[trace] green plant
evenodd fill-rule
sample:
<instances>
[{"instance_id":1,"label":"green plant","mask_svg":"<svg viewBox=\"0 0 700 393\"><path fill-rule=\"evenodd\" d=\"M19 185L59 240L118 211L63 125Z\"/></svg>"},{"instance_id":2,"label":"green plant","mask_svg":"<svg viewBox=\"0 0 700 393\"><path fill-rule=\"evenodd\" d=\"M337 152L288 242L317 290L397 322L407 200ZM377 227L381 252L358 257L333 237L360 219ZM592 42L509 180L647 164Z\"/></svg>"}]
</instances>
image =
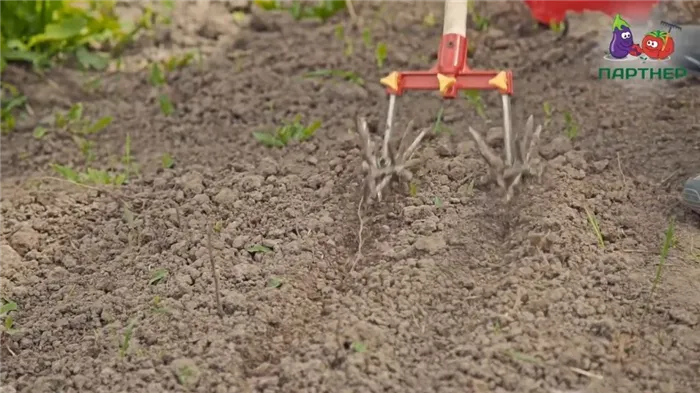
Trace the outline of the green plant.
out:
<instances>
[{"instance_id":1,"label":"green plant","mask_svg":"<svg viewBox=\"0 0 700 393\"><path fill-rule=\"evenodd\" d=\"M292 122L287 122L276 130L272 132L254 132L253 137L265 146L272 147L284 147L291 141L303 142L314 136L316 132L321 126L321 121L315 121L307 126L303 125L301 122L301 116L298 114Z\"/></svg>"},{"instance_id":2,"label":"green plant","mask_svg":"<svg viewBox=\"0 0 700 393\"><path fill-rule=\"evenodd\" d=\"M435 15L431 12L429 12L423 19L423 25L426 27L434 27L437 23L437 21Z\"/></svg>"},{"instance_id":3,"label":"green plant","mask_svg":"<svg viewBox=\"0 0 700 393\"><path fill-rule=\"evenodd\" d=\"M1 331L12 336L16 331L14 323L14 319L10 313L18 311L18 305L14 302L3 299L0 303L0 317L3 320L0 326Z\"/></svg>"},{"instance_id":4,"label":"green plant","mask_svg":"<svg viewBox=\"0 0 700 393\"><path fill-rule=\"evenodd\" d=\"M565 30L566 26L566 22L564 21L559 22L551 21L549 25L550 30L556 33L561 33Z\"/></svg>"},{"instance_id":5,"label":"green plant","mask_svg":"<svg viewBox=\"0 0 700 393\"><path fill-rule=\"evenodd\" d=\"M412 197L416 197L418 193L418 185L414 182L410 182L409 185L409 195Z\"/></svg>"},{"instance_id":6,"label":"green plant","mask_svg":"<svg viewBox=\"0 0 700 393\"><path fill-rule=\"evenodd\" d=\"M282 280L276 278L273 278L269 279L266 286L269 288L273 288L276 289L280 288L283 284Z\"/></svg>"},{"instance_id":7,"label":"green plant","mask_svg":"<svg viewBox=\"0 0 700 393\"><path fill-rule=\"evenodd\" d=\"M371 49L373 46L373 41L371 33L371 31L369 28L365 28L362 32L362 40L364 44L367 49Z\"/></svg>"},{"instance_id":8,"label":"green plant","mask_svg":"<svg viewBox=\"0 0 700 393\"><path fill-rule=\"evenodd\" d=\"M362 353L366 352L367 348L366 344L365 344L361 342L352 342L350 346L350 347L354 352L358 353Z\"/></svg>"},{"instance_id":9,"label":"green plant","mask_svg":"<svg viewBox=\"0 0 700 393\"><path fill-rule=\"evenodd\" d=\"M443 202L441 198L437 196L436 195L433 199L433 203L435 207L439 208L443 207Z\"/></svg>"},{"instance_id":10,"label":"green plant","mask_svg":"<svg viewBox=\"0 0 700 393\"><path fill-rule=\"evenodd\" d=\"M487 29L489 25L489 19L479 14L474 7L474 2L468 2L468 12L471 17L472 21L475 25L476 30L483 31Z\"/></svg>"},{"instance_id":11,"label":"green plant","mask_svg":"<svg viewBox=\"0 0 700 393\"><path fill-rule=\"evenodd\" d=\"M121 161L124 166L125 170L124 171L128 181L129 177L134 174L138 173L138 167L132 154L131 147L131 138L129 134L127 134L124 148L124 152L121 158Z\"/></svg>"},{"instance_id":12,"label":"green plant","mask_svg":"<svg viewBox=\"0 0 700 393\"><path fill-rule=\"evenodd\" d=\"M149 77L149 81L152 86L157 87L162 86L166 84L166 80L164 72L162 67L160 63L155 62L151 64Z\"/></svg>"},{"instance_id":13,"label":"green plant","mask_svg":"<svg viewBox=\"0 0 700 393\"><path fill-rule=\"evenodd\" d=\"M175 112L175 108L172 102L167 94L160 94L158 98L159 106L161 113L162 113L166 116L170 116L171 115Z\"/></svg>"},{"instance_id":14,"label":"green plant","mask_svg":"<svg viewBox=\"0 0 700 393\"><path fill-rule=\"evenodd\" d=\"M117 185L117 186L125 184L127 180L126 174L91 168L88 168L84 171L78 171L69 166L65 166L57 164L52 164L51 167L56 173L68 181L76 184L93 185Z\"/></svg>"},{"instance_id":15,"label":"green plant","mask_svg":"<svg viewBox=\"0 0 700 393\"><path fill-rule=\"evenodd\" d=\"M478 117L479 115L482 119L486 119L485 106L483 100L479 91L477 90L463 90L463 94L468 103L475 107Z\"/></svg>"},{"instance_id":16,"label":"green plant","mask_svg":"<svg viewBox=\"0 0 700 393\"><path fill-rule=\"evenodd\" d=\"M387 58L387 53L388 49L386 44L382 42L381 42L377 44L375 51L375 55L376 63L378 68L382 68Z\"/></svg>"},{"instance_id":17,"label":"green plant","mask_svg":"<svg viewBox=\"0 0 700 393\"><path fill-rule=\"evenodd\" d=\"M675 230L675 217L670 217L667 228L664 235L664 239L661 250L659 263L657 265L654 279L650 293L650 300L654 294L662 278L663 269L666 264L670 249L672 248L675 236L674 234Z\"/></svg>"},{"instance_id":18,"label":"green plant","mask_svg":"<svg viewBox=\"0 0 700 393\"><path fill-rule=\"evenodd\" d=\"M286 11L290 13L295 20L312 18L319 19L324 22L340 12L346 9L347 5L345 0L321 0L312 5L303 2L298 0L289 1L269 0L255 0L254 4L266 11Z\"/></svg>"},{"instance_id":19,"label":"green plant","mask_svg":"<svg viewBox=\"0 0 700 393\"><path fill-rule=\"evenodd\" d=\"M272 251L273 250L263 245L254 245L246 249L246 251L252 254L259 253L268 253Z\"/></svg>"},{"instance_id":20,"label":"green plant","mask_svg":"<svg viewBox=\"0 0 700 393\"><path fill-rule=\"evenodd\" d=\"M309 72L303 75L306 78L320 78L318 77L333 78L340 79L346 81L356 84L360 86L364 86L364 81L357 73L352 71L336 70L331 70L328 69L324 70L320 70Z\"/></svg>"},{"instance_id":21,"label":"green plant","mask_svg":"<svg viewBox=\"0 0 700 393\"><path fill-rule=\"evenodd\" d=\"M155 285L159 283L164 282L167 278L169 274L168 270L166 269L156 269L152 274L151 278L149 281L149 285Z\"/></svg>"},{"instance_id":22,"label":"green plant","mask_svg":"<svg viewBox=\"0 0 700 393\"><path fill-rule=\"evenodd\" d=\"M70 56L76 59L83 68L103 69L107 66L110 57L120 53L127 43L131 42L140 30L150 25L149 15L145 15L132 27L124 29L115 12L116 1L87 1L85 6L79 6L73 1L43 1L0 1L0 69L4 69L6 63L14 61L31 63L36 69L50 66L54 60Z\"/></svg>"},{"instance_id":23,"label":"green plant","mask_svg":"<svg viewBox=\"0 0 700 393\"><path fill-rule=\"evenodd\" d=\"M195 53L189 52L180 56L174 55L165 60L163 64L164 67L167 72L171 72L176 70L181 69L186 67L194 61L195 57Z\"/></svg>"},{"instance_id":24,"label":"green plant","mask_svg":"<svg viewBox=\"0 0 700 393\"><path fill-rule=\"evenodd\" d=\"M572 140L578 136L579 127L573 116L571 112L567 110L564 112L565 132L566 136L571 140Z\"/></svg>"},{"instance_id":25,"label":"green plant","mask_svg":"<svg viewBox=\"0 0 700 393\"><path fill-rule=\"evenodd\" d=\"M600 229L599 222L594 213L587 208L585 208L587 219L596 237L598 244L601 249L605 247L604 238Z\"/></svg>"},{"instance_id":26,"label":"green plant","mask_svg":"<svg viewBox=\"0 0 700 393\"><path fill-rule=\"evenodd\" d=\"M446 127L442 124L444 109L445 108L441 106L437 113L436 120L433 126L433 130L436 135L440 135L444 132L448 134L452 132Z\"/></svg>"},{"instance_id":27,"label":"green plant","mask_svg":"<svg viewBox=\"0 0 700 393\"><path fill-rule=\"evenodd\" d=\"M168 153L164 153L161 157L161 164L164 169L169 169L174 167L175 163L173 157Z\"/></svg>"},{"instance_id":28,"label":"green plant","mask_svg":"<svg viewBox=\"0 0 700 393\"><path fill-rule=\"evenodd\" d=\"M543 104L543 109L545 116L544 123L544 127L547 127L551 122L553 114L553 109L550 104L549 102L545 101Z\"/></svg>"},{"instance_id":29,"label":"green plant","mask_svg":"<svg viewBox=\"0 0 700 393\"><path fill-rule=\"evenodd\" d=\"M20 109L24 107L26 103L26 97L20 93L16 87L10 84L2 82L1 86L0 95L1 107L1 113L0 117L1 121L0 127L3 134L7 134L13 130L15 126L15 118L13 112L16 109Z\"/></svg>"},{"instance_id":30,"label":"green plant","mask_svg":"<svg viewBox=\"0 0 700 393\"><path fill-rule=\"evenodd\" d=\"M112 123L113 119L111 116L106 116L94 121L84 116L84 109L82 103L75 103L67 112L56 112L54 116L51 128L68 133L81 152L87 165L95 159L92 149L94 144L87 138L102 131ZM33 132L33 136L37 139L43 139L50 130L42 126L37 126Z\"/></svg>"},{"instance_id":31,"label":"green plant","mask_svg":"<svg viewBox=\"0 0 700 393\"><path fill-rule=\"evenodd\" d=\"M119 352L121 358L127 355L133 335L137 318L134 318L127 326L124 334L119 346Z\"/></svg>"}]
</instances>

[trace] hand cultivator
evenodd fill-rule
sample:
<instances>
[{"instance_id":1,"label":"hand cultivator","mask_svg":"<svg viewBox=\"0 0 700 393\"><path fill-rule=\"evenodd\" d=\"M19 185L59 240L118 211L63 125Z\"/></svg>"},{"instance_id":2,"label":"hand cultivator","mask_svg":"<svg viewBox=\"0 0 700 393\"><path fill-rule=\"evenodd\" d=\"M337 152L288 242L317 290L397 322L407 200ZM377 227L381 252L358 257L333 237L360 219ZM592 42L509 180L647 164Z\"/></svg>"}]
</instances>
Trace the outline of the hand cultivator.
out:
<instances>
[{"instance_id":1,"label":"hand cultivator","mask_svg":"<svg viewBox=\"0 0 700 393\"><path fill-rule=\"evenodd\" d=\"M515 157L512 150L514 146L511 112L511 97L513 93L513 76L511 70L493 71L469 69L467 58L468 42L466 31L468 11L467 0L446 0L443 33L438 49L436 65L431 70L393 72L381 80L389 96L389 106L381 155L376 157L365 121L361 118L358 125L364 156L363 168L367 173L365 184L365 200L374 199L381 200L383 189L393 181L399 179L410 180L413 174L408 170L415 162L411 162L411 156L428 130L422 130L411 144L405 149L404 140L411 127L410 122L397 147L391 141L393 128L396 97L410 90L439 91L443 99L455 99L461 90L494 90L501 94L503 109L503 121L504 159L499 158L474 129L469 129L471 137L475 140L482 155L490 166L490 173L499 186L506 189L506 198L510 199L523 174L530 173L529 161L537 155L533 153L541 130L539 126L533 134L532 118L529 119L523 138Z\"/></svg>"}]
</instances>

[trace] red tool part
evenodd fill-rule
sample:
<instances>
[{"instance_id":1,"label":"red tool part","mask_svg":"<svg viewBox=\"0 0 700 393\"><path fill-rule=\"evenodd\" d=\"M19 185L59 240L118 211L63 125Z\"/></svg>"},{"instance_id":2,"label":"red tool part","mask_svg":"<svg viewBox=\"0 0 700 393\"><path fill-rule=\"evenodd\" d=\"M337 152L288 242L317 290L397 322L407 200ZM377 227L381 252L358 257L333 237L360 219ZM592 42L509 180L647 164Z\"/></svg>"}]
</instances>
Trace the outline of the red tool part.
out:
<instances>
[{"instance_id":1,"label":"red tool part","mask_svg":"<svg viewBox=\"0 0 700 393\"><path fill-rule=\"evenodd\" d=\"M446 5L445 24L437 55L437 64L429 70L419 71L405 71L393 72L380 81L387 89L387 93L398 96L402 95L406 90L435 90L440 91L445 99L455 99L460 90L497 90L502 94L513 95L513 79L511 71L495 71L473 70L469 68L467 59L468 41L466 34L466 0L462 3L447 1Z\"/></svg>"},{"instance_id":2,"label":"red tool part","mask_svg":"<svg viewBox=\"0 0 700 393\"><path fill-rule=\"evenodd\" d=\"M615 0L611 1L595 0L590 1L582 0L524 0L524 2L531 12L534 19L543 24L559 23L565 20L567 12L573 12L580 13L586 11L597 11L602 12L610 16L614 16L619 13L627 19L636 20L647 20L652 10L659 2L659 0Z\"/></svg>"}]
</instances>

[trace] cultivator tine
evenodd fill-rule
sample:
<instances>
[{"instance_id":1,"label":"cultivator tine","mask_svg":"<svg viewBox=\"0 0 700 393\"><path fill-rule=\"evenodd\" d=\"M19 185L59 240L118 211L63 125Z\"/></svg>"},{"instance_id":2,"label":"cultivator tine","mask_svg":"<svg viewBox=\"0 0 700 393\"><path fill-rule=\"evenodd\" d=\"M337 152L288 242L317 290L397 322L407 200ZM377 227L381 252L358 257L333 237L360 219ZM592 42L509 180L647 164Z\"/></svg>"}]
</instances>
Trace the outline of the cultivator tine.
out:
<instances>
[{"instance_id":1,"label":"cultivator tine","mask_svg":"<svg viewBox=\"0 0 700 393\"><path fill-rule=\"evenodd\" d=\"M391 159L389 150L390 140L392 136L393 120L395 112L396 96L395 94L390 94L389 100L389 104L387 116L385 133L384 138L382 150L382 158L385 162L382 164L387 164Z\"/></svg>"},{"instance_id":2,"label":"cultivator tine","mask_svg":"<svg viewBox=\"0 0 700 393\"><path fill-rule=\"evenodd\" d=\"M513 146L512 124L511 109L511 98L508 94L503 94L502 97L503 109L504 131L504 140L505 162L505 166L511 166L513 163L513 154L512 150Z\"/></svg>"}]
</instances>

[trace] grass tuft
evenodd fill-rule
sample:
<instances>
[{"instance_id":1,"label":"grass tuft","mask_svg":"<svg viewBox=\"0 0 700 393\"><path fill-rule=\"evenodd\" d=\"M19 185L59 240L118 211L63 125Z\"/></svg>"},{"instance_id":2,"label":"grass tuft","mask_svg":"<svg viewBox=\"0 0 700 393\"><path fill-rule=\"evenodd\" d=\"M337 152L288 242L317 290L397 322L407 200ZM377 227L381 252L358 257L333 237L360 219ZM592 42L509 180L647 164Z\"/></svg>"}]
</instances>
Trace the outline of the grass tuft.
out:
<instances>
[{"instance_id":1,"label":"grass tuft","mask_svg":"<svg viewBox=\"0 0 700 393\"><path fill-rule=\"evenodd\" d=\"M661 249L659 262L657 266L654 279L650 293L650 301L653 296L662 278L663 268L665 267L670 250L673 246L675 237L674 233L675 229L675 217L670 217L667 228L665 232L664 239Z\"/></svg>"},{"instance_id":2,"label":"grass tuft","mask_svg":"<svg viewBox=\"0 0 700 393\"><path fill-rule=\"evenodd\" d=\"M587 208L585 208L586 215L589 223L592 229L597 240L598 244L601 249L605 248L604 239L600 228L598 219L597 218L592 211Z\"/></svg>"}]
</instances>

